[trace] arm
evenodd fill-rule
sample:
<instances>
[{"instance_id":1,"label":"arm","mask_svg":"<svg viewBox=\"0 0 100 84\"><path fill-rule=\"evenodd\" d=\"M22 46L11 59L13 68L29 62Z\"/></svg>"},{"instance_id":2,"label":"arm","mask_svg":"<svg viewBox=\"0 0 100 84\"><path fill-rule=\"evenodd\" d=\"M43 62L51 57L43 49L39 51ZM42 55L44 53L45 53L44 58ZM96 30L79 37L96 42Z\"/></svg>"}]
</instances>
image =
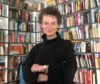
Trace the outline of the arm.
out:
<instances>
[{"instance_id":1,"label":"arm","mask_svg":"<svg viewBox=\"0 0 100 84\"><path fill-rule=\"evenodd\" d=\"M66 57L63 57L66 59L60 62L56 63L55 63L49 66L48 71L48 81L52 84L54 80L55 82L55 84L70 84L74 81L73 80L76 70L77 65L76 64L76 58L74 54L74 49L72 43L68 41L67 46L65 46L64 51L65 52L61 55ZM66 51L67 50L69 51Z\"/></svg>"},{"instance_id":2,"label":"arm","mask_svg":"<svg viewBox=\"0 0 100 84\"><path fill-rule=\"evenodd\" d=\"M47 74L39 74L41 73L39 72L44 72L45 73L46 67L45 69L44 65L40 65L33 62L35 62L35 57L36 53L35 55L36 51L36 46L34 46L29 53L29 54L24 62L23 67L23 77L26 83L29 84L33 84L38 81L47 81L47 77L48 79Z\"/></svg>"},{"instance_id":3,"label":"arm","mask_svg":"<svg viewBox=\"0 0 100 84\"><path fill-rule=\"evenodd\" d=\"M34 84L34 82L36 82L38 75L38 73L33 73L31 70L31 66L32 66L34 62L36 50L35 52L35 46L34 46L29 53L29 54L24 62L23 67L23 77L26 83L29 84Z\"/></svg>"},{"instance_id":4,"label":"arm","mask_svg":"<svg viewBox=\"0 0 100 84\"><path fill-rule=\"evenodd\" d=\"M48 65L45 65L33 64L31 68L31 71L34 72L39 72L39 74L37 82L42 82L43 80L43 82L48 80L47 69L48 71Z\"/></svg>"}]
</instances>

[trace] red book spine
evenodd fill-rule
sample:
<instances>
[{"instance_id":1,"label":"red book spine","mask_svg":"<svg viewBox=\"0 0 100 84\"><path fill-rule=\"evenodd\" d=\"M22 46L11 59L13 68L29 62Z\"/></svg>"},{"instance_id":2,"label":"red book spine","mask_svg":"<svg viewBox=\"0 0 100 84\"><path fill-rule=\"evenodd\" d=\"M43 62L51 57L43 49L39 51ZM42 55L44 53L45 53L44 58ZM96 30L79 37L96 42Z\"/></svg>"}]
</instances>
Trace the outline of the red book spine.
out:
<instances>
[{"instance_id":1,"label":"red book spine","mask_svg":"<svg viewBox=\"0 0 100 84\"><path fill-rule=\"evenodd\" d=\"M0 17L2 14L2 4L0 2Z\"/></svg>"}]
</instances>

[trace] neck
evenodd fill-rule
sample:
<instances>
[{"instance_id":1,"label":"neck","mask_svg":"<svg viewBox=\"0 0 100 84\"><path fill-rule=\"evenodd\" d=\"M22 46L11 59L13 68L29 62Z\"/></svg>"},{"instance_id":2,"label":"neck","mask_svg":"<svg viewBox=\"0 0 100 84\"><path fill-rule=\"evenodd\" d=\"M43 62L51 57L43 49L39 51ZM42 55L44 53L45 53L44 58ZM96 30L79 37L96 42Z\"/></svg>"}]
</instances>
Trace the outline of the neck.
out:
<instances>
[{"instance_id":1,"label":"neck","mask_svg":"<svg viewBox=\"0 0 100 84\"><path fill-rule=\"evenodd\" d=\"M55 35L49 36L47 36L48 41L49 40L53 39L57 37L56 33Z\"/></svg>"}]
</instances>

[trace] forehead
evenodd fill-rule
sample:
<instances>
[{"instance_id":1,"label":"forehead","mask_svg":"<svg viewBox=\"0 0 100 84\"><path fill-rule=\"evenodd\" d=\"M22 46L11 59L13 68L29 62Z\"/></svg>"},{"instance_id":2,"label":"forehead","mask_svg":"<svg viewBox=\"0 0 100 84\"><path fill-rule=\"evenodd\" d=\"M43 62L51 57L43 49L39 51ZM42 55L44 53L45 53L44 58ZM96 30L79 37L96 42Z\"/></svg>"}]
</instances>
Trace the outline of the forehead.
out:
<instances>
[{"instance_id":1,"label":"forehead","mask_svg":"<svg viewBox=\"0 0 100 84\"><path fill-rule=\"evenodd\" d=\"M57 18L55 16L51 15L43 15L42 21L43 20L50 21L51 20L55 21L56 20L57 22Z\"/></svg>"}]
</instances>

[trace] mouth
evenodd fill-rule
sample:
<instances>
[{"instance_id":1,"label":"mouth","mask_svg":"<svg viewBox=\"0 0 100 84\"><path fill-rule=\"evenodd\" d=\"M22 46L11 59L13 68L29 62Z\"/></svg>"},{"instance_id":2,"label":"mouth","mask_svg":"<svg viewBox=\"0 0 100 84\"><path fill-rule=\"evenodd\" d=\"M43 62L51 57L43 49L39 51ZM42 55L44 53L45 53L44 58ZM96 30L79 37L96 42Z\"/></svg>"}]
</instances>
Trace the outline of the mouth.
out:
<instances>
[{"instance_id":1,"label":"mouth","mask_svg":"<svg viewBox=\"0 0 100 84\"><path fill-rule=\"evenodd\" d=\"M47 32L52 32L52 30L47 30Z\"/></svg>"}]
</instances>

